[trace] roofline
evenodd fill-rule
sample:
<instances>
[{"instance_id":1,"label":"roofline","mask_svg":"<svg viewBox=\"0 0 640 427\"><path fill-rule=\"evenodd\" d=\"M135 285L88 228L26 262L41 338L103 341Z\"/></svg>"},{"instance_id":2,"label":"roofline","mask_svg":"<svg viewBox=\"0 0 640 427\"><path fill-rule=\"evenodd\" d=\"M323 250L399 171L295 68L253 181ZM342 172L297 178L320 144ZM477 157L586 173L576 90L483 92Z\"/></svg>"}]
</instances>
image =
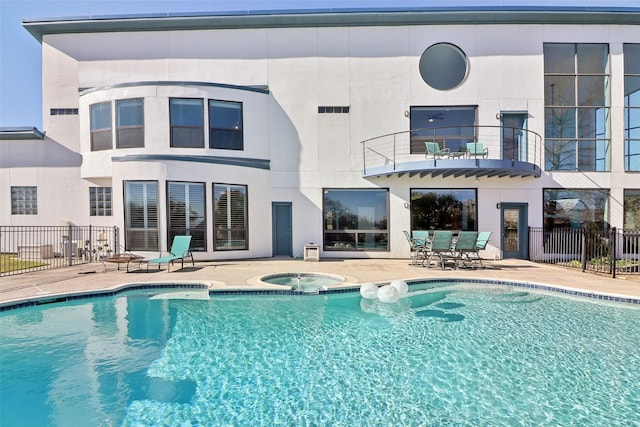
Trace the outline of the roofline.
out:
<instances>
[{"instance_id":1,"label":"roofline","mask_svg":"<svg viewBox=\"0 0 640 427\"><path fill-rule=\"evenodd\" d=\"M225 29L366 26L429 25L456 24L615 24L640 25L640 7L629 7L497 6L466 6L458 7L361 8L243 11L113 15L32 19L22 19L22 25L41 43L44 35L57 34L113 32Z\"/></svg>"},{"instance_id":2,"label":"roofline","mask_svg":"<svg viewBox=\"0 0 640 427\"><path fill-rule=\"evenodd\" d=\"M45 134L44 132L40 131L35 127L0 127L0 140L18 140L37 139L44 140Z\"/></svg>"}]
</instances>

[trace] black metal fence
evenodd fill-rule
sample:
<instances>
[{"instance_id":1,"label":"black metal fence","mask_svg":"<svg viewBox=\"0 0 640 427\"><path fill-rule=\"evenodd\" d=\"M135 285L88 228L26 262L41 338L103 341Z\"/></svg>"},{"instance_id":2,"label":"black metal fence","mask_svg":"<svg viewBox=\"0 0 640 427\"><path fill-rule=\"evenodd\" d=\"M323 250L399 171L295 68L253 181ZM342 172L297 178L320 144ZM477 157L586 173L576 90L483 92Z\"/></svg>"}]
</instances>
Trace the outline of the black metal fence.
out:
<instances>
[{"instance_id":1,"label":"black metal fence","mask_svg":"<svg viewBox=\"0 0 640 427\"><path fill-rule=\"evenodd\" d=\"M118 241L118 227L64 225L66 226L0 226L0 276L5 276L75 265L104 260L106 258L120 252Z\"/></svg>"},{"instance_id":2,"label":"black metal fence","mask_svg":"<svg viewBox=\"0 0 640 427\"><path fill-rule=\"evenodd\" d=\"M590 228L545 230L541 228L529 227L529 260L536 262L551 263L593 272L610 274L614 277L618 274L640 274L640 230L619 230L614 228L604 231Z\"/></svg>"}]
</instances>

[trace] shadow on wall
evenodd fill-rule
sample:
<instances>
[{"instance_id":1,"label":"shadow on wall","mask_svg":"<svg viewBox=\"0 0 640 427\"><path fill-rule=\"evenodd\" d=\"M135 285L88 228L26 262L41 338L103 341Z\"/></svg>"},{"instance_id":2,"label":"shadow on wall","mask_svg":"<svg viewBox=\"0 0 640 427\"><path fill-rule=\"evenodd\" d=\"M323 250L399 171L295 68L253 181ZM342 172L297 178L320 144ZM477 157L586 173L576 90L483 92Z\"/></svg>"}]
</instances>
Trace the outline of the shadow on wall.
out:
<instances>
[{"instance_id":1,"label":"shadow on wall","mask_svg":"<svg viewBox=\"0 0 640 427\"><path fill-rule=\"evenodd\" d=\"M4 140L0 141L0 168L37 167L80 167L82 163L82 155L71 150L53 139L45 137L45 140Z\"/></svg>"}]
</instances>

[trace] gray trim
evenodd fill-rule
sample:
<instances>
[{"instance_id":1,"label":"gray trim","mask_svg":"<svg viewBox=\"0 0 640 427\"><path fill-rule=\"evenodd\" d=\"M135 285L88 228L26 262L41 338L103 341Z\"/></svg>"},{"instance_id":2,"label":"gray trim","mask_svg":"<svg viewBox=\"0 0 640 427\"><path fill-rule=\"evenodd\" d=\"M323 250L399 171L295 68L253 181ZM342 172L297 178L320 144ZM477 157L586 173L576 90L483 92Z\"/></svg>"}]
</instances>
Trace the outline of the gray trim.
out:
<instances>
[{"instance_id":1,"label":"gray trim","mask_svg":"<svg viewBox=\"0 0 640 427\"><path fill-rule=\"evenodd\" d=\"M551 6L453 6L449 7L415 7L395 8L278 10L196 13L176 13L31 19L22 20L23 27L41 43L43 35L54 34L144 31L163 31L217 29L366 26L484 24L621 24L640 25L640 7L609 7L605 6L573 7Z\"/></svg>"},{"instance_id":2,"label":"gray trim","mask_svg":"<svg viewBox=\"0 0 640 427\"><path fill-rule=\"evenodd\" d=\"M45 134L44 132L40 131L35 127L0 127L0 140L30 140L37 139L44 140Z\"/></svg>"},{"instance_id":3,"label":"gray trim","mask_svg":"<svg viewBox=\"0 0 640 427\"><path fill-rule=\"evenodd\" d=\"M144 162L153 161L173 161L192 162L218 164L270 170L270 160L265 159L245 158L233 157L211 156L185 155L155 154L139 154L137 155L115 156L110 159L114 162L125 162L140 161Z\"/></svg>"},{"instance_id":4,"label":"gray trim","mask_svg":"<svg viewBox=\"0 0 640 427\"><path fill-rule=\"evenodd\" d=\"M90 88L79 88L80 96L95 92L119 88L143 86L199 86L225 88L236 90L241 90L265 94L269 94L268 86L264 85L248 86L244 86L220 83L210 82L182 81L142 81L140 82L130 82Z\"/></svg>"}]
</instances>

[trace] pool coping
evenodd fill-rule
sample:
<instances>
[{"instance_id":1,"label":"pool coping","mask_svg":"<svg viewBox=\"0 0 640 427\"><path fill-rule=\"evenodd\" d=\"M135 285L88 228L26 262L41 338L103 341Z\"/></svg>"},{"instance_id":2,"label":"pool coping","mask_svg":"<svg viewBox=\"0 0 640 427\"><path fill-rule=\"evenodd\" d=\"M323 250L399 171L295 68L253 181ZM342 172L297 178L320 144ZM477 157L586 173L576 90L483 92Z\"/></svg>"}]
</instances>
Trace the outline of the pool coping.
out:
<instances>
[{"instance_id":1,"label":"pool coping","mask_svg":"<svg viewBox=\"0 0 640 427\"><path fill-rule=\"evenodd\" d=\"M7 301L0 303L0 312L41 305L103 297L113 296L126 292L139 290L186 289L193 289L208 290L209 296L216 295L220 296L229 295L286 295L309 296L358 292L361 284L346 282L330 286L325 289L320 289L316 292L304 292L285 285L275 285L258 288L250 288L239 286L220 288L215 286L221 282L193 281L175 282L140 283L135 282L122 284L106 289L58 293ZM439 277L435 278L415 278L404 280L410 286L432 283L457 283L499 285L533 289L573 296L620 303L640 305L640 297L603 292L586 291L582 289L542 283L499 279L483 279L464 277ZM388 281L374 282L378 285L388 284Z\"/></svg>"}]
</instances>

